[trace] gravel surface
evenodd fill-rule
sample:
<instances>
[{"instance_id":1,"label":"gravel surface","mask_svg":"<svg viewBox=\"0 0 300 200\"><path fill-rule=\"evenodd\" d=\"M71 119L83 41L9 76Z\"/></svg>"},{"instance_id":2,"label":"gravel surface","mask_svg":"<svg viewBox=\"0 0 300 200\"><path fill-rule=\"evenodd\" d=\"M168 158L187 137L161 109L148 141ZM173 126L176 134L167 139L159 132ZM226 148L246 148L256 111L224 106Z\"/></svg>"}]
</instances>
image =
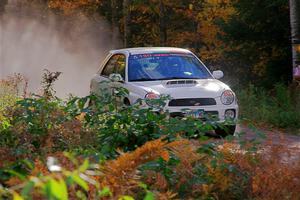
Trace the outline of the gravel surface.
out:
<instances>
[{"instance_id":1,"label":"gravel surface","mask_svg":"<svg viewBox=\"0 0 300 200\"><path fill-rule=\"evenodd\" d=\"M257 129L252 127L248 127L243 125L239 125L237 128L235 135L236 134L242 133L242 138L246 140L256 140L261 141L261 150L268 158L268 153L272 147L278 147L283 150L279 152L281 159L282 162L291 164L298 163L299 163L300 159L300 136L294 135L281 131L277 130L263 129ZM265 138L262 138L257 135L265 135Z\"/></svg>"}]
</instances>

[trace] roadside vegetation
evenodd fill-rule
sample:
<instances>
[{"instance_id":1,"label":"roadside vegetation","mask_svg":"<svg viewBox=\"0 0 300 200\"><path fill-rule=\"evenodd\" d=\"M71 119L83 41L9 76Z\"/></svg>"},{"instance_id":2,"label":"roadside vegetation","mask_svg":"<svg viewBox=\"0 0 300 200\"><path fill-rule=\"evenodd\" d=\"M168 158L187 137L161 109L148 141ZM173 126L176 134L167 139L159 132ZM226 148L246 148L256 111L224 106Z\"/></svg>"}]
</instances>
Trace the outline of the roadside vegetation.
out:
<instances>
[{"instance_id":1,"label":"roadside vegetation","mask_svg":"<svg viewBox=\"0 0 300 200\"><path fill-rule=\"evenodd\" d=\"M272 126L275 128L292 129L294 132L300 129L300 91L298 87L293 86L289 87L282 84L277 84L273 89L269 90L265 89L262 87L256 87L253 85L241 90L237 93L240 107L240 114L241 118L249 122L254 122L258 125L267 126Z\"/></svg>"},{"instance_id":2,"label":"roadside vegetation","mask_svg":"<svg viewBox=\"0 0 300 200\"><path fill-rule=\"evenodd\" d=\"M296 199L299 189L300 181L296 178L300 173L298 161L285 161L293 158L292 151L283 145L272 146L267 150L262 151L259 142L263 139L258 136L252 141L244 141L241 133L233 137L218 140L210 139L203 134L213 128L215 124L188 118L182 120L171 118L166 114L162 113L158 115L150 109L141 107L144 102L129 107L125 107L119 103L122 96L126 95L127 90L116 90L114 94L101 96L88 96L83 98L71 97L66 101L59 99L53 95L52 85L59 74L46 71L44 76L43 89L40 95L27 95L15 92L27 85L17 76L1 81L1 92L0 153L0 194L3 199L85 199L239 199ZM149 102L157 110L163 106L164 100ZM92 100L92 106L86 107L87 103ZM288 154L283 160L282 154ZM9 96L5 95L9 89Z\"/></svg>"},{"instance_id":3,"label":"roadside vegetation","mask_svg":"<svg viewBox=\"0 0 300 200\"><path fill-rule=\"evenodd\" d=\"M33 199L65 200L70 199L118 199L122 200L143 199L148 200L159 199L163 200L176 199L201 199L205 200L250 199L266 200L299 199L300 183L300 160L296 150L286 145L284 141L277 141L275 145L259 132L251 139L245 140L242 132L233 137L215 139L207 137L205 133L214 129L216 125L210 120L203 122L191 117L182 119L170 118L167 113L160 112L166 98L147 102L142 100L135 104L125 107L120 100L127 94L126 90L115 87L114 92L104 90L101 96L90 95L85 97L71 96L65 100L56 97L52 86L61 74L45 71L39 94L29 94L27 90L27 79L18 74L0 81L0 199L12 199L16 200ZM118 44L120 40L125 42L123 47L150 46L173 46L189 48L203 60L211 70L220 69L225 72L226 82L234 88L240 88L237 93L239 101L241 118L256 124L288 129L300 129L300 92L298 88L288 86L291 81L291 53L288 4L287 0L225 0L221 1L211 0L159 1L153 0L125 1L107 0L22 0L8 6L17 10L25 7L31 10L38 9L40 14L34 16L47 24L47 17L52 15L63 16L66 23L74 24L74 29L80 29L80 23L74 23L74 15L90 20L97 24L97 20L105 18L109 26L104 28ZM4 13L5 7L9 1L0 1L0 18ZM74 37L71 30L64 32L64 38L80 39ZM151 108L142 107L145 103L150 104ZM114 87L115 82L106 82Z\"/></svg>"}]
</instances>

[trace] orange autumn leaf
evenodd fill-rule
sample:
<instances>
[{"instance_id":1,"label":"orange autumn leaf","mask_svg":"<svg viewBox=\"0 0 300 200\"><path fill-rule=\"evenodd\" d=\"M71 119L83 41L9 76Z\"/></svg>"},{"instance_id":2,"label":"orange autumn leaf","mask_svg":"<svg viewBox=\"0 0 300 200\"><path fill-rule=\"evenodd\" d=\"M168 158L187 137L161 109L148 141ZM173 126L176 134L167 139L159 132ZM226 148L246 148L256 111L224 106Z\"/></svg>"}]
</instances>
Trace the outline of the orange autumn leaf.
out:
<instances>
[{"instance_id":1,"label":"orange autumn leaf","mask_svg":"<svg viewBox=\"0 0 300 200\"><path fill-rule=\"evenodd\" d=\"M167 151L163 151L161 154L162 159L167 162L169 161L170 157L169 152Z\"/></svg>"}]
</instances>

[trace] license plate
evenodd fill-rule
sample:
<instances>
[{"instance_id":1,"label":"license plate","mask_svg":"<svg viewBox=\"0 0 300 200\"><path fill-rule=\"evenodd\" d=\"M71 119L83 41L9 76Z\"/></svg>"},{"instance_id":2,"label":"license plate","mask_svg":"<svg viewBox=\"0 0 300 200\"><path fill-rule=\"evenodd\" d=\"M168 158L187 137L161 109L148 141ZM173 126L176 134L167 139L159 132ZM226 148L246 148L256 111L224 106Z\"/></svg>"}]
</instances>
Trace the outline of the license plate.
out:
<instances>
[{"instance_id":1,"label":"license plate","mask_svg":"<svg viewBox=\"0 0 300 200\"><path fill-rule=\"evenodd\" d=\"M204 110L195 110L197 111L193 111L189 113L189 115L195 118L200 118L204 117Z\"/></svg>"}]
</instances>

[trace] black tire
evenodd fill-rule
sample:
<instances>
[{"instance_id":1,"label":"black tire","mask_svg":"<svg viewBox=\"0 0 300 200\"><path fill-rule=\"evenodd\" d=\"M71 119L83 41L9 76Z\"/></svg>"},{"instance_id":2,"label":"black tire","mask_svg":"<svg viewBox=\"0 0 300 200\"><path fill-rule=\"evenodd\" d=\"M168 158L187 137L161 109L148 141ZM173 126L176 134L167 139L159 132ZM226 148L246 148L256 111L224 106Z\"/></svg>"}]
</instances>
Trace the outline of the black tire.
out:
<instances>
[{"instance_id":1,"label":"black tire","mask_svg":"<svg viewBox=\"0 0 300 200\"><path fill-rule=\"evenodd\" d=\"M130 106L131 105L129 100L130 99L126 98L124 100L124 105L126 106Z\"/></svg>"},{"instance_id":2,"label":"black tire","mask_svg":"<svg viewBox=\"0 0 300 200\"><path fill-rule=\"evenodd\" d=\"M236 129L236 125L226 125L222 127L218 127L215 129L215 133L220 136L225 137L229 135L234 135Z\"/></svg>"}]
</instances>

